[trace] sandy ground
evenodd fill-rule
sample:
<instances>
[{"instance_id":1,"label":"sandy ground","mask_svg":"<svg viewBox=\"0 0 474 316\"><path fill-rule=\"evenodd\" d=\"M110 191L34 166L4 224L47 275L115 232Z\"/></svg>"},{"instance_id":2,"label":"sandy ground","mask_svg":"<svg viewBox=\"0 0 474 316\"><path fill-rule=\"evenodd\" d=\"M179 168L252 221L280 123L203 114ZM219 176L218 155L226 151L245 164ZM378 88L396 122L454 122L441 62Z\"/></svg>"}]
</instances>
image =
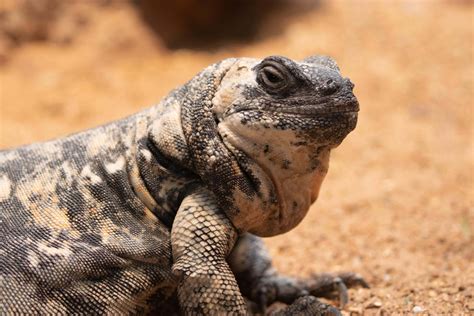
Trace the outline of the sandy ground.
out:
<instances>
[{"instance_id":1,"label":"sandy ground","mask_svg":"<svg viewBox=\"0 0 474 316\"><path fill-rule=\"evenodd\" d=\"M409 314L419 311L427 315L474 315L474 235L473 20L473 5L468 1L430 2L399 2L353 1L325 3L304 14L287 18L283 15L269 24L252 43L233 42L214 50L169 50L143 23L137 11L124 1L112 1L112 5L98 6L86 1L79 2L66 11L52 40L26 43L15 49L4 43L0 47L0 147L5 148L60 136L126 116L158 101L172 88L184 82L209 63L231 56L263 56L277 54L300 58L317 53L333 56L338 62L344 74L352 79L361 107L359 126L333 154L330 170L319 199L301 225L286 235L267 239L276 266L281 272L300 276L318 272L355 271L363 274L373 287L350 290L351 303L344 310L345 315L376 315ZM285 23L278 35L268 31L272 23Z\"/></svg>"}]
</instances>

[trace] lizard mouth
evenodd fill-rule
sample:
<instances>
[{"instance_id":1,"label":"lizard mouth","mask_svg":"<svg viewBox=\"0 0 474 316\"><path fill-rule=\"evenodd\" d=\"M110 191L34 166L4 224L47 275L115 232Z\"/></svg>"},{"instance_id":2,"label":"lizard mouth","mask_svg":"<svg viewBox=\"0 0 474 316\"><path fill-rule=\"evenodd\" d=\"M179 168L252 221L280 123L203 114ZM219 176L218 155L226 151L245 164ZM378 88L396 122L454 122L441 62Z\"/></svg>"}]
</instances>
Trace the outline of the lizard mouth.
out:
<instances>
[{"instance_id":1,"label":"lizard mouth","mask_svg":"<svg viewBox=\"0 0 474 316\"><path fill-rule=\"evenodd\" d=\"M329 116L337 114L349 114L356 115L359 111L359 104L356 98L354 96L348 100L322 100L321 102L306 104L285 105L273 104L265 106L253 106L245 104L236 104L224 113L224 117L243 112L264 112L274 114L286 114L307 117L316 117Z\"/></svg>"},{"instance_id":2,"label":"lizard mouth","mask_svg":"<svg viewBox=\"0 0 474 316\"><path fill-rule=\"evenodd\" d=\"M359 105L358 101L354 98L348 102L332 102L326 103L305 105L298 107L289 107L278 109L277 111L282 113L306 116L321 116L337 114L356 114L359 110Z\"/></svg>"}]
</instances>

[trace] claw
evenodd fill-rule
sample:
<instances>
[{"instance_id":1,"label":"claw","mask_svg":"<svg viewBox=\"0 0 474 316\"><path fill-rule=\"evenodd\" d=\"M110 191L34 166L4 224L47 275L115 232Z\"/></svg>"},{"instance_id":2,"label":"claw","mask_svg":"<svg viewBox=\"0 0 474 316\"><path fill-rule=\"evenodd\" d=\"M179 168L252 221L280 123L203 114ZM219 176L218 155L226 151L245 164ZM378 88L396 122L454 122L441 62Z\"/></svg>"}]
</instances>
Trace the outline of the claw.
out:
<instances>
[{"instance_id":1,"label":"claw","mask_svg":"<svg viewBox=\"0 0 474 316\"><path fill-rule=\"evenodd\" d=\"M339 276L347 286L348 287L360 286L364 288L370 288L369 284L368 284L362 276L356 273L346 272L348 273L343 273L339 274Z\"/></svg>"},{"instance_id":2,"label":"claw","mask_svg":"<svg viewBox=\"0 0 474 316\"><path fill-rule=\"evenodd\" d=\"M336 277L335 279L334 277L334 285L336 289L339 294L339 305L341 309L348 303L349 299L348 295L348 291L347 287L343 281L340 277Z\"/></svg>"},{"instance_id":3,"label":"claw","mask_svg":"<svg viewBox=\"0 0 474 316\"><path fill-rule=\"evenodd\" d=\"M310 294L319 297L324 297L332 299L337 298L339 299L339 305L342 309L349 302L348 288L356 286L361 286L367 288L368 286L367 282L358 274L347 272L345 273L341 273L337 275L327 274L313 275L313 277L309 279L301 281L304 287L308 290Z\"/></svg>"},{"instance_id":4,"label":"claw","mask_svg":"<svg viewBox=\"0 0 474 316\"><path fill-rule=\"evenodd\" d=\"M267 298L268 293L266 288L262 288L262 289L258 294L258 305L264 316L266 314L267 304L268 299Z\"/></svg>"}]
</instances>

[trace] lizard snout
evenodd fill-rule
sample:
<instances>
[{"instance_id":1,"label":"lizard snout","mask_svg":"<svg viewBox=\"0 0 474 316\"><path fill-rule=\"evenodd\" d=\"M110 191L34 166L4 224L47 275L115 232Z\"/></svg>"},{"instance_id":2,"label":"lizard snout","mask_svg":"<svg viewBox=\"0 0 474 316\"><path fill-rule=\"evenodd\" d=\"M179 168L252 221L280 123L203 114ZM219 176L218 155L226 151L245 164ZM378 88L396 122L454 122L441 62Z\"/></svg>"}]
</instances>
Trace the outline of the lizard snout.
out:
<instances>
[{"instance_id":1,"label":"lizard snout","mask_svg":"<svg viewBox=\"0 0 474 316\"><path fill-rule=\"evenodd\" d=\"M333 78L329 77L324 80L321 84L319 90L320 88L320 93L324 96L329 96L335 94L339 91L344 92L344 91L353 93L352 92L354 87L354 85L350 80L349 78L345 78L341 80L341 78Z\"/></svg>"},{"instance_id":2,"label":"lizard snout","mask_svg":"<svg viewBox=\"0 0 474 316\"><path fill-rule=\"evenodd\" d=\"M344 78L344 80L343 80L345 85L348 86L351 91L353 91L354 85L355 87L354 83L351 82L349 78Z\"/></svg>"}]
</instances>

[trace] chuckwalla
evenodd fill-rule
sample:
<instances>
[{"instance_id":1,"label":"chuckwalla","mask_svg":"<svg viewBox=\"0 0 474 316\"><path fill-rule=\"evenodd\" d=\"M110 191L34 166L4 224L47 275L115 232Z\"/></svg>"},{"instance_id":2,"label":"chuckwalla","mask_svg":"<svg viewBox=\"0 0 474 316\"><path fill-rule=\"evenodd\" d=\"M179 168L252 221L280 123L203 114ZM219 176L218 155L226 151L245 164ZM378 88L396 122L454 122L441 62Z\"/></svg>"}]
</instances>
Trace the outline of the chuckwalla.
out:
<instances>
[{"instance_id":1,"label":"chuckwalla","mask_svg":"<svg viewBox=\"0 0 474 316\"><path fill-rule=\"evenodd\" d=\"M143 313L201 315L262 313L272 302L280 301L289 305L273 312L282 315L305 315L340 314L336 308L317 300L315 296L338 296L342 305L347 301L347 286L367 285L359 275L351 273L316 275L307 279L290 278L278 274L272 267L270 258L260 238L285 233L299 224L316 198L328 167L330 152L355 128L359 106L349 79L342 77L336 63L327 56L312 56L299 62L280 56L271 56L261 60L246 58L227 59L207 67L187 83L173 91L158 105L124 119L61 139L0 151L0 308L4 314L139 314Z\"/></svg>"}]
</instances>

